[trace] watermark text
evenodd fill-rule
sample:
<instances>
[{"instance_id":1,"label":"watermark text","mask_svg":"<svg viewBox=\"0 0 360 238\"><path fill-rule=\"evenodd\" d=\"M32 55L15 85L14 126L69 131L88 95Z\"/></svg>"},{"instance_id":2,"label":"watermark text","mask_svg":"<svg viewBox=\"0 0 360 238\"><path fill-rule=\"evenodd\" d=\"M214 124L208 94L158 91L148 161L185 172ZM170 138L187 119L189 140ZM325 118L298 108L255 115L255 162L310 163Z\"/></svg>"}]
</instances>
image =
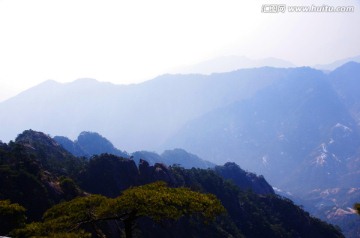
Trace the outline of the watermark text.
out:
<instances>
[{"instance_id":1,"label":"watermark text","mask_svg":"<svg viewBox=\"0 0 360 238\"><path fill-rule=\"evenodd\" d=\"M355 7L353 6L342 6L320 5L311 5L295 6L291 5L289 6L285 4L265 4L261 6L261 12L264 13L287 13L285 12L292 13L351 13L355 11Z\"/></svg>"}]
</instances>

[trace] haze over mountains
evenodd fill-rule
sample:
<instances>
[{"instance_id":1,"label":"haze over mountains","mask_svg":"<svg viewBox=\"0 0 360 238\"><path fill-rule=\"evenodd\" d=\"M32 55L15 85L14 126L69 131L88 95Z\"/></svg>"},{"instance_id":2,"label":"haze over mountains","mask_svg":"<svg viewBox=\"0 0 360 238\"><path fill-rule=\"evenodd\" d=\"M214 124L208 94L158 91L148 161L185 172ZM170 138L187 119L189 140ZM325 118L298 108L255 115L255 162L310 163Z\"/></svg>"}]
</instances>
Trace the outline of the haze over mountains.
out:
<instances>
[{"instance_id":1,"label":"haze over mountains","mask_svg":"<svg viewBox=\"0 0 360 238\"><path fill-rule=\"evenodd\" d=\"M169 72L174 74L178 73L185 74L203 74L220 73L233 71L241 69L265 67L265 66L270 67L283 68L298 67L301 65L296 65L291 62L281 59L275 58L251 59L245 56L230 55L226 56L215 58L192 65L180 67L174 69ZM344 64L351 62L356 62L360 63L360 56L355 56L346 58L327 63L312 65L310 66L313 68L326 71L330 71L334 70Z\"/></svg>"},{"instance_id":2,"label":"haze over mountains","mask_svg":"<svg viewBox=\"0 0 360 238\"><path fill-rule=\"evenodd\" d=\"M342 65L347 63L350 62L355 62L360 63L360 56L353 56L355 57L351 57L343 59L338 60L328 64L318 64L313 66L314 68L324 70L330 71L334 70Z\"/></svg>"},{"instance_id":3,"label":"haze over mountains","mask_svg":"<svg viewBox=\"0 0 360 238\"><path fill-rule=\"evenodd\" d=\"M242 167L266 176L276 186L294 187L293 183L283 179L285 173L291 182L305 171L316 176L322 169L324 182L333 183L340 176L334 176L341 166L341 183L352 184L352 176L359 168L351 165L357 160L359 144L359 97L357 93L360 63L348 63L329 74L310 68L274 68L266 67L207 75L164 75L138 85L122 86L98 82L92 79L83 79L64 84L48 81L0 104L0 123L5 126L1 128L2 141L14 139L18 132L29 128L49 133L74 138L82 131L95 131L109 139L117 148L131 152L142 150L155 151L162 151L166 149L182 148L212 162L219 163L230 161L238 162ZM310 183L309 186L317 187L317 184ZM306 178L312 180L311 176Z\"/></svg>"},{"instance_id":4,"label":"haze over mountains","mask_svg":"<svg viewBox=\"0 0 360 238\"><path fill-rule=\"evenodd\" d=\"M124 154L138 151L132 155L137 158L146 157L155 160L160 155L149 151L159 152L166 150L171 151L175 148L186 149L186 154L181 149L174 154L204 159L219 165L229 161L238 163L243 169L261 174L275 187L292 193L316 214L325 217L335 214L345 217L340 223L344 225L350 211L347 207L359 193L360 159L360 97L358 93L360 78L360 63L350 62L328 73L307 67L293 68L276 68L266 67L250 69L243 69L230 72L207 75L192 74L186 75L163 75L142 84L123 86L97 82L93 79L82 79L66 84L49 81L28 90L0 104L1 140L7 141L15 138L18 133L28 128L56 135L68 136L72 141L81 131L95 131L109 139ZM343 201L340 197L347 193L353 194Z\"/></svg>"},{"instance_id":5,"label":"haze over mountains","mask_svg":"<svg viewBox=\"0 0 360 238\"><path fill-rule=\"evenodd\" d=\"M64 135L74 139L81 131L96 131L110 140L119 148L131 151L144 149L153 150L158 148L185 123L221 106L250 97L258 90L286 76L282 69L261 68L253 70L249 69L220 74L214 74L209 76L199 75L164 75L138 85L120 86L107 83L100 83L92 79L80 79L72 83L62 84L51 81L47 81L14 97L0 104L0 111L1 115L0 122L9 125L2 130L2 141L14 139L19 131L31 128L36 130L45 131L53 135Z\"/></svg>"},{"instance_id":6,"label":"haze over mountains","mask_svg":"<svg viewBox=\"0 0 360 238\"><path fill-rule=\"evenodd\" d=\"M316 69L322 70L327 72L332 71L344 64L351 62L355 62L360 63L360 56L355 56L337 60L332 62L325 63L313 65L296 65L289 61L277 58L272 58L252 59L245 56L231 55L227 55L229 56L224 56L207 60L196 64L180 67L170 70L170 73L175 74L179 73L182 74L207 74L228 72L237 70L242 69L253 68L266 67L285 68L305 66L309 66Z\"/></svg>"},{"instance_id":7,"label":"haze over mountains","mask_svg":"<svg viewBox=\"0 0 360 238\"><path fill-rule=\"evenodd\" d=\"M358 71L360 64L354 63L348 63L328 75L309 68L303 68L284 70L289 76L261 90L250 99L239 101L215 110L187 123L172 139L168 140L167 145L170 148L176 145L211 161L217 162L224 161L235 161L239 163L245 168L265 175L274 185L289 188L296 186L293 182L299 183L301 178L301 187L314 188L338 184L354 186L354 180L351 174L356 174L359 168L352 166L358 159L358 149L360 145L360 140L358 123L359 119L356 113L356 102L357 93L353 90L355 78L359 77ZM339 87L334 84L353 85ZM355 98L353 102L346 98ZM294 180L291 176L299 177ZM303 176L305 171L308 176ZM339 95L346 95L341 98Z\"/></svg>"},{"instance_id":8,"label":"haze over mountains","mask_svg":"<svg viewBox=\"0 0 360 238\"><path fill-rule=\"evenodd\" d=\"M240 69L253 68L263 67L265 66L270 67L283 68L296 67L293 63L280 59L274 58L267 58L254 60L244 56L229 55L231 56L225 56L208 60L194 65L189 66L185 66L177 69L172 70L171 73L194 74L204 74L219 73L228 72Z\"/></svg>"},{"instance_id":9,"label":"haze over mountains","mask_svg":"<svg viewBox=\"0 0 360 238\"><path fill-rule=\"evenodd\" d=\"M149 164L162 163L168 165L173 165L175 164L189 169L193 167L206 169L215 167L215 164L208 161L204 160L193 154L191 154L182 149L167 150L160 154L148 151L137 151L130 154L115 148L111 142L96 132L81 132L75 141L73 141L66 137L62 136L55 136L53 139L65 149L75 156L90 158L95 155L100 155L104 153L116 155L125 158L132 158L138 166L141 160L146 160Z\"/></svg>"}]
</instances>

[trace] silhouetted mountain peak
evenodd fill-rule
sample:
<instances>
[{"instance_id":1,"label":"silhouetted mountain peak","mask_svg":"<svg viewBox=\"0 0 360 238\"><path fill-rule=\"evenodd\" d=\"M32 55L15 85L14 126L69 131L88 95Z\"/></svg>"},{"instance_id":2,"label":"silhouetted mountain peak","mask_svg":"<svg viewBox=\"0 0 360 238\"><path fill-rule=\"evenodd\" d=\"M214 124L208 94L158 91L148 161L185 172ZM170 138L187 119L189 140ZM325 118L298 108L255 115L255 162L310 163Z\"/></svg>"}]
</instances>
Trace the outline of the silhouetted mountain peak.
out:
<instances>
[{"instance_id":1,"label":"silhouetted mountain peak","mask_svg":"<svg viewBox=\"0 0 360 238\"><path fill-rule=\"evenodd\" d=\"M342 74L349 75L349 74L353 75L360 72L360 63L358 62L351 61L349 62L348 62L335 69L331 74Z\"/></svg>"},{"instance_id":2,"label":"silhouetted mountain peak","mask_svg":"<svg viewBox=\"0 0 360 238\"><path fill-rule=\"evenodd\" d=\"M37 86L42 86L46 87L53 86L57 86L62 83L60 83L55 80L50 79L48 80L47 80Z\"/></svg>"},{"instance_id":3,"label":"silhouetted mountain peak","mask_svg":"<svg viewBox=\"0 0 360 238\"><path fill-rule=\"evenodd\" d=\"M81 78L77 79L71 83L78 84L90 84L99 83L99 81L95 79L91 78Z\"/></svg>"},{"instance_id":4,"label":"silhouetted mountain peak","mask_svg":"<svg viewBox=\"0 0 360 238\"><path fill-rule=\"evenodd\" d=\"M105 150L115 150L115 148L111 142L99 134L100 133L93 132L83 131L85 132L81 132L77 138L76 142L83 148L91 152L95 152L94 154L98 153L94 151L98 151L97 147L103 149L104 151L102 152L105 152Z\"/></svg>"},{"instance_id":5,"label":"silhouetted mountain peak","mask_svg":"<svg viewBox=\"0 0 360 238\"><path fill-rule=\"evenodd\" d=\"M94 132L83 131L85 132L81 132L75 141L72 141L66 137L60 136L55 136L54 139L65 148L69 152L76 156L82 156L89 157L93 155L99 155L105 153L112 154L126 158L130 156L125 152L121 151L114 147L112 143L104 137L98 133Z\"/></svg>"},{"instance_id":6,"label":"silhouetted mountain peak","mask_svg":"<svg viewBox=\"0 0 360 238\"><path fill-rule=\"evenodd\" d=\"M181 73L196 74L207 74L229 72L234 71L240 69L251 68L255 68L267 66L271 67L284 68L295 67L295 65L290 62L283 60L269 57L269 58L258 59L256 60L250 59L244 56L228 55L230 56L226 56L208 60L191 66L184 67L180 69L174 69L173 72Z\"/></svg>"},{"instance_id":7,"label":"silhouetted mountain peak","mask_svg":"<svg viewBox=\"0 0 360 238\"><path fill-rule=\"evenodd\" d=\"M220 176L226 179L228 179L232 181L242 189L244 190L248 190L249 189L259 194L273 194L275 193L273 189L267 182L264 178L263 176L257 176L256 174L247 172L241 169L240 166L233 162L228 162L221 166L216 166L214 169Z\"/></svg>"},{"instance_id":8,"label":"silhouetted mountain peak","mask_svg":"<svg viewBox=\"0 0 360 238\"><path fill-rule=\"evenodd\" d=\"M190 168L194 167L199 168L210 168L215 166L215 164L208 161L202 159L196 155L192 154L188 152L183 149L175 148L177 149L169 150L165 150L161 155L162 158L164 163L169 165L176 164L177 164L185 168Z\"/></svg>"},{"instance_id":9,"label":"silhouetted mountain peak","mask_svg":"<svg viewBox=\"0 0 360 238\"><path fill-rule=\"evenodd\" d=\"M33 146L36 144L40 143L47 146L56 147L60 147L60 145L48 135L45 134L41 132L39 132L29 129L18 135L15 141L17 143L22 144L28 146Z\"/></svg>"},{"instance_id":10,"label":"silhouetted mountain peak","mask_svg":"<svg viewBox=\"0 0 360 238\"><path fill-rule=\"evenodd\" d=\"M331 71L336 69L340 67L348 62L360 62L360 56L354 56L356 57L352 57L344 59L338 60L329 64L319 65L315 65L314 68L325 70Z\"/></svg>"}]
</instances>

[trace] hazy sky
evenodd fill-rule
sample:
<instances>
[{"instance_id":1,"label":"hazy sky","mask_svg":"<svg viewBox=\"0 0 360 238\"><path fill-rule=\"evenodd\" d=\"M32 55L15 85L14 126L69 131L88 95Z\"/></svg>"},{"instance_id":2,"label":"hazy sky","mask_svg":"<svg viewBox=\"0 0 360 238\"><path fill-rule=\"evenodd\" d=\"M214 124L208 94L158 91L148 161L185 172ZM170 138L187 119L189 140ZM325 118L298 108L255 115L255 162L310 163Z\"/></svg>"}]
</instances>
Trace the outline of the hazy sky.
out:
<instances>
[{"instance_id":1,"label":"hazy sky","mask_svg":"<svg viewBox=\"0 0 360 238\"><path fill-rule=\"evenodd\" d=\"M309 65L329 63L338 59L360 55L360 11L359 0L281 0L220 0L216 1L206 0L182 0L178 1L166 0L136 0L130 1L106 0L0 0L0 101L30 87L49 79L64 82L72 81L78 78L90 77L102 81L108 81L119 84L140 82L170 71L175 68L222 56L233 55L246 56L254 59L273 57L289 60L297 65ZM263 4L310 5L355 6L354 13L289 13L261 13Z\"/></svg>"}]
</instances>

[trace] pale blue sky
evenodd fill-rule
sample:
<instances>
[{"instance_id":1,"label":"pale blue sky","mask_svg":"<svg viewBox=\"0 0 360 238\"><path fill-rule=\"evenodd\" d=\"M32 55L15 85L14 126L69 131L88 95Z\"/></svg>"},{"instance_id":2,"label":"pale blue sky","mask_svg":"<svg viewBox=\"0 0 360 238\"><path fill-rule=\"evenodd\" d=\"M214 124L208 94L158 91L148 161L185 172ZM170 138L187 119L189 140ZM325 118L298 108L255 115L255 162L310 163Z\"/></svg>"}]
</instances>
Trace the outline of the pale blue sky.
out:
<instances>
[{"instance_id":1,"label":"pale blue sky","mask_svg":"<svg viewBox=\"0 0 360 238\"><path fill-rule=\"evenodd\" d=\"M290 0L245 0L200 1L194 0L169 1L147 0L122 1L116 0L0 0L0 101L30 87L49 79L64 82L72 81L78 78L89 77L102 81L107 81L119 84L135 83L147 80L176 68L227 55L240 55L255 59L270 57L275 57L290 61L297 65L312 65L329 63L339 59L360 55L360 12L359 1L351 0ZM261 12L262 4L277 3L290 5L312 5L355 6L355 13L290 13L266 14Z\"/></svg>"}]
</instances>

